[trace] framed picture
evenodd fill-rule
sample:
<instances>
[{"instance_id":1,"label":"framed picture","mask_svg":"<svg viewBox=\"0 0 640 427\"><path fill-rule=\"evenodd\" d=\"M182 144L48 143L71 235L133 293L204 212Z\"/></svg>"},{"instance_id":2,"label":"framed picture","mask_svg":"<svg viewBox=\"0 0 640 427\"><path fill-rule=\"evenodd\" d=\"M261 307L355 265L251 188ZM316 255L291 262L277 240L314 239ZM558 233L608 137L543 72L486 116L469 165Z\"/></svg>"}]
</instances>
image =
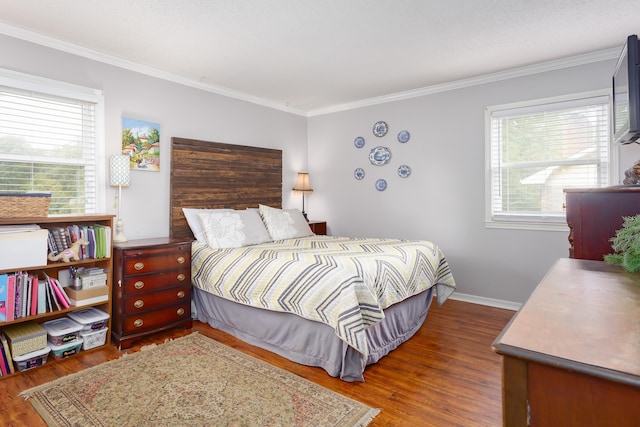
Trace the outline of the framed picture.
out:
<instances>
[{"instance_id":1,"label":"framed picture","mask_svg":"<svg viewBox=\"0 0 640 427\"><path fill-rule=\"evenodd\" d=\"M160 124L123 117L122 122L122 153L130 157L130 161L131 169L145 171L160 171Z\"/></svg>"}]
</instances>

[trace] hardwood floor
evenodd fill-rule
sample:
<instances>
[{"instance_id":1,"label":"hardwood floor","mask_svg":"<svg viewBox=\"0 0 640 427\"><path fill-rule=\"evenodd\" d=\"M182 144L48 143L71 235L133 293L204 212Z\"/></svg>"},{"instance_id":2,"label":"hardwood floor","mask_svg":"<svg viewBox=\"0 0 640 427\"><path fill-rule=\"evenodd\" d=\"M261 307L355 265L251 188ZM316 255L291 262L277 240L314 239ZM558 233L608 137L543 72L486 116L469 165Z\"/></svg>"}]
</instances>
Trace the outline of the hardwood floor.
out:
<instances>
[{"instance_id":1,"label":"hardwood floor","mask_svg":"<svg viewBox=\"0 0 640 427\"><path fill-rule=\"evenodd\" d=\"M264 350L252 346L199 322L194 322L193 330L357 400L382 410L370 425L371 427L394 426L466 426L473 427L502 425L501 394L501 359L491 349L491 344L513 315L513 311L450 300L440 308L434 303L424 325L414 337L377 363L367 368L364 383L348 383L328 376L324 370L299 365ZM58 363L45 365L14 376L0 379L0 424L8 426L46 426L29 402L17 395L23 390L107 361L119 358L124 352L110 346L103 349L86 352ZM191 332L181 330L173 330L138 342L129 352L136 351L142 346L155 342L160 344L167 338L175 338Z\"/></svg>"}]
</instances>

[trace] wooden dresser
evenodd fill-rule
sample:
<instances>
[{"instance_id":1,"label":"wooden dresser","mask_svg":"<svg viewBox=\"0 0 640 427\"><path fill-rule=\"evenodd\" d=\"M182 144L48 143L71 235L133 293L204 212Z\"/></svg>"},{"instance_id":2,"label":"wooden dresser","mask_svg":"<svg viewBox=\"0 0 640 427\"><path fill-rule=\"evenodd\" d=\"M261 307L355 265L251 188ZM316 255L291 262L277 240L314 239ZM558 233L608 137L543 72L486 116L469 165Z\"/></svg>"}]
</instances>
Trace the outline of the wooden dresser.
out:
<instances>
[{"instance_id":1,"label":"wooden dresser","mask_svg":"<svg viewBox=\"0 0 640 427\"><path fill-rule=\"evenodd\" d=\"M121 348L127 348L137 339L159 331L176 327L192 328L191 311L191 239L156 238L136 240L114 244L113 316L112 327L113 342Z\"/></svg>"},{"instance_id":2,"label":"wooden dresser","mask_svg":"<svg viewBox=\"0 0 640 427\"><path fill-rule=\"evenodd\" d=\"M569 240L570 245L569 256L573 258L597 260L603 260L603 256L612 252L610 238L614 236L616 231L622 227L623 216L633 216L640 213L640 186L627 185L593 189L565 189L566 197L566 212L567 222L570 229Z\"/></svg>"},{"instance_id":3,"label":"wooden dresser","mask_svg":"<svg viewBox=\"0 0 640 427\"><path fill-rule=\"evenodd\" d=\"M493 343L493 350L503 356L503 425L511 427L520 426L582 426L640 426L640 420L640 274L625 272L621 267L598 261L563 258L557 261L512 320Z\"/></svg>"}]
</instances>

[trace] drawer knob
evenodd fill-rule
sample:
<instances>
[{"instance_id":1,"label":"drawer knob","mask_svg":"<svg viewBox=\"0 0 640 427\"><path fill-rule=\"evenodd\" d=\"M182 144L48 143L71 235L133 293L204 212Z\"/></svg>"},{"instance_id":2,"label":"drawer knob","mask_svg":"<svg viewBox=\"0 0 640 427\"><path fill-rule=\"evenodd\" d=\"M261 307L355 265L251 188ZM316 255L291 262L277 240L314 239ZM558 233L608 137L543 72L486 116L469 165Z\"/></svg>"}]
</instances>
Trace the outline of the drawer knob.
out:
<instances>
[{"instance_id":1,"label":"drawer knob","mask_svg":"<svg viewBox=\"0 0 640 427\"><path fill-rule=\"evenodd\" d=\"M177 261L179 264L183 264L186 260L185 257L181 256L177 259Z\"/></svg>"},{"instance_id":2,"label":"drawer knob","mask_svg":"<svg viewBox=\"0 0 640 427\"><path fill-rule=\"evenodd\" d=\"M134 288L138 290L142 289L145 286L143 281L138 281L134 284Z\"/></svg>"},{"instance_id":3,"label":"drawer knob","mask_svg":"<svg viewBox=\"0 0 640 427\"><path fill-rule=\"evenodd\" d=\"M185 312L184 308L180 308L175 312L180 316L182 316Z\"/></svg>"},{"instance_id":4,"label":"drawer knob","mask_svg":"<svg viewBox=\"0 0 640 427\"><path fill-rule=\"evenodd\" d=\"M181 292L180 290L177 294L177 297L181 299L182 298L184 298L185 294L185 292L181 290Z\"/></svg>"},{"instance_id":5,"label":"drawer knob","mask_svg":"<svg viewBox=\"0 0 640 427\"><path fill-rule=\"evenodd\" d=\"M136 262L134 265L134 269L140 271L138 270L142 270L145 266L143 262Z\"/></svg>"},{"instance_id":6,"label":"drawer knob","mask_svg":"<svg viewBox=\"0 0 640 427\"><path fill-rule=\"evenodd\" d=\"M142 308L144 305L144 301L142 300L136 300L134 303L134 307L137 308Z\"/></svg>"},{"instance_id":7,"label":"drawer knob","mask_svg":"<svg viewBox=\"0 0 640 427\"><path fill-rule=\"evenodd\" d=\"M136 319L134 322L134 326L138 328L144 325L142 324L144 323L142 319Z\"/></svg>"},{"instance_id":8,"label":"drawer knob","mask_svg":"<svg viewBox=\"0 0 640 427\"><path fill-rule=\"evenodd\" d=\"M180 281L184 281L186 277L185 274L181 273L179 275L178 273L177 280Z\"/></svg>"}]
</instances>

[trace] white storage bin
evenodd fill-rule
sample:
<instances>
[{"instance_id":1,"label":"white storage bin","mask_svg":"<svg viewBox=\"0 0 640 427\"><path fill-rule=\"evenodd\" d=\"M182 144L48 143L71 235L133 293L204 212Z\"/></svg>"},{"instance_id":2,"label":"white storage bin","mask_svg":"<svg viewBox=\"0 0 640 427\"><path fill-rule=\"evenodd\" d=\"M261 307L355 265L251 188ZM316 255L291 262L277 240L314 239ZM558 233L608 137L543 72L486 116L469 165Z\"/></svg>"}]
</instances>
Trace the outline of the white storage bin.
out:
<instances>
[{"instance_id":1,"label":"white storage bin","mask_svg":"<svg viewBox=\"0 0 640 427\"><path fill-rule=\"evenodd\" d=\"M100 330L88 331L83 331L80 333L83 340L83 349L88 350L105 344L108 330L108 328L98 329Z\"/></svg>"},{"instance_id":2,"label":"white storage bin","mask_svg":"<svg viewBox=\"0 0 640 427\"><path fill-rule=\"evenodd\" d=\"M77 338L76 340L59 345L56 345L50 342L48 342L55 360L60 360L65 358L76 354L80 352L83 342L83 338Z\"/></svg>"},{"instance_id":3,"label":"white storage bin","mask_svg":"<svg viewBox=\"0 0 640 427\"><path fill-rule=\"evenodd\" d=\"M19 371L22 371L43 365L45 364L49 353L51 349L48 346L43 349L38 350L18 356L14 357L13 359Z\"/></svg>"},{"instance_id":4,"label":"white storage bin","mask_svg":"<svg viewBox=\"0 0 640 427\"><path fill-rule=\"evenodd\" d=\"M108 323L109 315L103 311L93 307L74 311L69 313L68 316L83 327L82 332L97 330L105 328Z\"/></svg>"},{"instance_id":5,"label":"white storage bin","mask_svg":"<svg viewBox=\"0 0 640 427\"><path fill-rule=\"evenodd\" d=\"M41 325L47 332L49 343L56 345L61 345L75 340L79 337L79 333L83 328L83 326L66 317L61 318L45 322Z\"/></svg>"}]
</instances>

